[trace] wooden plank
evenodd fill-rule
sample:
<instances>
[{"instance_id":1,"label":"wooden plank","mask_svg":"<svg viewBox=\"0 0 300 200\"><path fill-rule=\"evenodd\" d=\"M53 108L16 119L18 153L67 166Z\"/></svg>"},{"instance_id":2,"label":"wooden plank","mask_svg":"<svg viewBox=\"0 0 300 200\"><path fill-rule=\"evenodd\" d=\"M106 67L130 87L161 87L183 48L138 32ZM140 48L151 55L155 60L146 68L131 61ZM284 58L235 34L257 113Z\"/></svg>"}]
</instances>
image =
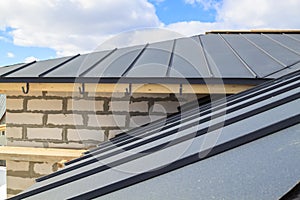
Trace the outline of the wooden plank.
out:
<instances>
[{"instance_id":1,"label":"wooden plank","mask_svg":"<svg viewBox=\"0 0 300 200\"><path fill-rule=\"evenodd\" d=\"M86 150L63 149L51 148L41 148L23 147L1 146L0 147L0 160L8 160L29 161L37 161L35 162L44 161L51 161L58 162L62 160L71 160L80 157Z\"/></svg>"},{"instance_id":2,"label":"wooden plank","mask_svg":"<svg viewBox=\"0 0 300 200\"><path fill-rule=\"evenodd\" d=\"M227 85L217 84L213 85L197 84L191 84L193 85L186 84L182 84L182 93L208 94L211 93L220 93L222 94L227 93L232 94L240 92L248 89L254 86L252 85L226 84ZM83 85L75 83L30 83L29 94L30 96L30 92L44 91L67 92L78 92L80 87ZM132 84L132 93L179 93L180 88L180 84ZM85 92L94 92L117 93L124 93L129 86L129 84L85 84ZM26 83L0 83L0 93L13 92L20 92L22 95L22 87L26 87Z\"/></svg>"}]
</instances>

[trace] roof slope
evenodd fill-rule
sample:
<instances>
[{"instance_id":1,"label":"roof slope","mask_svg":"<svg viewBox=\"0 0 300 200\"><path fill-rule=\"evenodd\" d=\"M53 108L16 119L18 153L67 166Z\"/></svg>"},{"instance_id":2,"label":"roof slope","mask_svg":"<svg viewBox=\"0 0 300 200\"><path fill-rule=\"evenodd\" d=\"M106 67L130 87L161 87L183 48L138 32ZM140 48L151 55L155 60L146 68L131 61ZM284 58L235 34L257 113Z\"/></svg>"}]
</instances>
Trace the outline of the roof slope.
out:
<instances>
[{"instance_id":1,"label":"roof slope","mask_svg":"<svg viewBox=\"0 0 300 200\"><path fill-rule=\"evenodd\" d=\"M292 71L300 68L300 33L289 32L287 33L249 33L231 34L221 33L215 34L199 35L188 38L183 38L143 45L98 52L30 63L26 64L18 64L0 68L0 82L105 82L116 83L117 81L134 83L139 82L156 83L160 82L177 83L186 79L190 82L195 83L203 83L204 79L206 80L223 78L228 83L241 83L243 84L260 83L260 80L279 77Z\"/></svg>"},{"instance_id":2,"label":"roof slope","mask_svg":"<svg viewBox=\"0 0 300 200\"><path fill-rule=\"evenodd\" d=\"M5 95L1 95L0 93L0 121L2 119L6 111L6 96Z\"/></svg>"},{"instance_id":3,"label":"roof slope","mask_svg":"<svg viewBox=\"0 0 300 200\"><path fill-rule=\"evenodd\" d=\"M269 199L281 197L285 192L299 181L300 168L294 167L300 164L298 143L300 139L300 112L298 108L300 104L300 71L275 80L268 82L249 90L203 106L193 108L169 117L166 121L160 120L146 126L132 130L126 134L102 145L80 158L68 163L67 167L50 175L37 179L37 183L26 191L12 199L90 199L94 198L107 199L119 199L130 194L130 199L154 199L167 197L163 199L181 199L182 195L189 196L194 199L200 195L207 197L211 195L236 195L235 197L247 194L250 199ZM232 189L224 187L228 180L236 192L232 193Z\"/></svg>"}]
</instances>

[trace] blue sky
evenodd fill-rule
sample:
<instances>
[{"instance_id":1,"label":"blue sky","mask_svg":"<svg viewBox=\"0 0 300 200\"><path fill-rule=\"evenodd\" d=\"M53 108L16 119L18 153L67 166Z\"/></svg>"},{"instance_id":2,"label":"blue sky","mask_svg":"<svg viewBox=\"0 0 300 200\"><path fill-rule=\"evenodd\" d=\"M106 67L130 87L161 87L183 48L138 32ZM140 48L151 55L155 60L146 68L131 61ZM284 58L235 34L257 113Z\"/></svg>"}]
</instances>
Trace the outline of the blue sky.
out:
<instances>
[{"instance_id":1,"label":"blue sky","mask_svg":"<svg viewBox=\"0 0 300 200\"><path fill-rule=\"evenodd\" d=\"M0 40L0 66L11 65L9 64L23 63L27 57L28 58L29 58L33 56L42 59L54 58L56 53L55 54L55 50L49 48L43 47L34 47L26 46L14 45L13 40L13 39L9 33L11 31L8 27L5 31L0 31L0 38L4 38Z\"/></svg>"},{"instance_id":2,"label":"blue sky","mask_svg":"<svg viewBox=\"0 0 300 200\"><path fill-rule=\"evenodd\" d=\"M189 4L182 1L167 0L160 2L154 0L149 2L152 2L155 6L157 15L161 21L167 24L175 23L181 21L195 21L210 22L214 22L215 20L216 14L216 10L211 8L212 9L205 9L203 5L201 4Z\"/></svg>"},{"instance_id":3,"label":"blue sky","mask_svg":"<svg viewBox=\"0 0 300 200\"><path fill-rule=\"evenodd\" d=\"M29 0L25 1L9 0L1 0L0 5L0 66L32 61L33 60L42 60L93 51L100 44L121 33L132 30L139 30L150 27L169 30L187 36L199 34L212 30L225 29L229 30L270 29L300 29L300 13L298 9L300 5L300 1L291 0L277 1L275 5L273 0L155 0L115 0L111 1L97 0L63 0L59 1L53 0L41 1ZM167 39L171 35L168 33L157 33L147 36L137 36L131 41L126 41L128 45ZM289 10L289 12L282 12L282 10Z\"/></svg>"}]
</instances>

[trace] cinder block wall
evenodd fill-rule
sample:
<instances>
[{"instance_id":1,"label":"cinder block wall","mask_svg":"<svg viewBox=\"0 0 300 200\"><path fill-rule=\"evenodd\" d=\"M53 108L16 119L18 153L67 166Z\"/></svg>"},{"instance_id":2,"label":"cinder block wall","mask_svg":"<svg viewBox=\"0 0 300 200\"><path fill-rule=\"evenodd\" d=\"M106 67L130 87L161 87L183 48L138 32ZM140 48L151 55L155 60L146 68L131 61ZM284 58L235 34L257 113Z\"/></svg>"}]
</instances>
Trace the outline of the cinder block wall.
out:
<instances>
[{"instance_id":1,"label":"cinder block wall","mask_svg":"<svg viewBox=\"0 0 300 200\"><path fill-rule=\"evenodd\" d=\"M7 116L6 120L7 126L7 146L19 146L40 147L85 149L90 148L122 132L149 122L164 117L168 114L178 112L177 107L189 101L197 99L194 94L189 95L159 94L134 94L130 97L120 94L94 93L87 93L84 95L77 93L53 92L31 92L26 95L21 92L7 93Z\"/></svg>"}]
</instances>

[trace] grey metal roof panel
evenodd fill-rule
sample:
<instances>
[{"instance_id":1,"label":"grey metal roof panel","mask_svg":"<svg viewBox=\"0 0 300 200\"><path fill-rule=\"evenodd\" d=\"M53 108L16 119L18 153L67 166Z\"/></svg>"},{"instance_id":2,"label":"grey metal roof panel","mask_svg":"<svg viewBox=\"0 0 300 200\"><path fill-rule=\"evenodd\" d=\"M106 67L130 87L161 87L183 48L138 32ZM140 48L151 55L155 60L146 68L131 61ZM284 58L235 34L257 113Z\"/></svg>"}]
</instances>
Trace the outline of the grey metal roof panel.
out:
<instances>
[{"instance_id":1,"label":"grey metal roof panel","mask_svg":"<svg viewBox=\"0 0 300 200\"><path fill-rule=\"evenodd\" d=\"M0 67L0 76L2 76L7 73L13 70L16 70L21 67L24 66L24 63L20 64L17 64L8 66Z\"/></svg>"},{"instance_id":2,"label":"grey metal roof panel","mask_svg":"<svg viewBox=\"0 0 300 200\"><path fill-rule=\"evenodd\" d=\"M40 181L27 191L12 199L41 199L54 198L63 199L70 198L81 199L98 197L118 190L130 185L138 183L170 172L196 162L201 163L203 159L210 157L267 135L275 133L279 131L300 123L300 114L298 109L293 109L300 106L299 79L300 71L293 74L260 86L240 94L228 97L230 107L222 107L225 103L221 101L217 105L222 106L215 111L214 107L206 106L198 108L199 114L188 120L190 114L185 115L187 119L185 122L190 125L190 128L183 126L176 131L167 131L174 126L152 133L146 137L138 137L140 140L139 144L133 141L124 145L132 145L131 150L124 146L115 145L113 150L117 153L92 160L88 155L99 156L95 153L86 155L87 163L84 163L84 159L67 167ZM209 121L203 121L204 112L205 112ZM143 126L140 133L135 135L146 134ZM177 120L182 121L181 117L183 113L179 113ZM199 119L196 125L192 121L192 119ZM205 141L215 141L212 143L202 143ZM216 119L225 117L225 121ZM105 155L104 151L98 155ZM211 118L214 122L208 123ZM212 151L205 151L210 148ZM221 111L226 108L226 112ZM217 114L218 110L222 114Z\"/></svg>"},{"instance_id":3,"label":"grey metal roof panel","mask_svg":"<svg viewBox=\"0 0 300 200\"><path fill-rule=\"evenodd\" d=\"M274 42L276 42L285 47L286 48L290 49L290 50L295 52L296 54L300 55L300 40L298 41L293 39L293 38L286 36L288 35L282 34L284 35L276 34L264 34L264 36L268 37L274 40Z\"/></svg>"},{"instance_id":4,"label":"grey metal roof panel","mask_svg":"<svg viewBox=\"0 0 300 200\"><path fill-rule=\"evenodd\" d=\"M241 35L237 35L223 34L222 36L237 53L243 60L259 77L263 77L267 75L271 72L277 71L283 69L283 66L281 65L266 54L259 49L254 46L250 43L243 37Z\"/></svg>"},{"instance_id":5,"label":"grey metal roof panel","mask_svg":"<svg viewBox=\"0 0 300 200\"><path fill-rule=\"evenodd\" d=\"M48 60L40 61L34 63L7 76L5 77L39 77L39 75L53 67L54 67L66 61L71 58L73 57L71 56L67 57L63 57L63 58L52 59Z\"/></svg>"},{"instance_id":6,"label":"grey metal roof panel","mask_svg":"<svg viewBox=\"0 0 300 200\"><path fill-rule=\"evenodd\" d=\"M214 76L217 77L233 77L238 78L236 77L245 78L254 78L254 75L250 73L245 66L241 61L234 53L230 48L219 35L212 34L210 35L204 35L200 36L201 41L205 50L207 56L208 62Z\"/></svg>"},{"instance_id":7,"label":"grey metal roof panel","mask_svg":"<svg viewBox=\"0 0 300 200\"><path fill-rule=\"evenodd\" d=\"M173 55L172 66L171 64L169 76L174 77L181 77L192 78L203 77L205 78L212 77L204 52L199 40L199 37L194 37L193 39L189 38L187 38L177 39Z\"/></svg>"},{"instance_id":8,"label":"grey metal roof panel","mask_svg":"<svg viewBox=\"0 0 300 200\"><path fill-rule=\"evenodd\" d=\"M87 54L82 55L75 59L70 62L66 63L64 66L50 72L43 77L79 77L83 73L94 65L102 59L112 51L102 51L100 52L95 52Z\"/></svg>"},{"instance_id":9,"label":"grey metal roof panel","mask_svg":"<svg viewBox=\"0 0 300 200\"><path fill-rule=\"evenodd\" d=\"M300 63L298 63L292 66L279 71L271 74L265 78L270 78L272 79L281 77L285 75L286 74L287 74L298 71L300 70Z\"/></svg>"},{"instance_id":10,"label":"grey metal roof panel","mask_svg":"<svg viewBox=\"0 0 300 200\"><path fill-rule=\"evenodd\" d=\"M111 55L98 64L97 66L84 75L84 77L122 77L122 76L138 56L139 54L143 49L145 45L137 45L139 46L135 46L126 48L122 48L117 50Z\"/></svg>"},{"instance_id":11,"label":"grey metal roof panel","mask_svg":"<svg viewBox=\"0 0 300 200\"><path fill-rule=\"evenodd\" d=\"M277 43L261 34L246 34L242 36L249 40L248 41L254 45L258 48L262 50L266 53L267 53L274 58L273 59L280 63L284 67L286 67L293 64L298 61L299 61L299 55L295 53L289 49Z\"/></svg>"},{"instance_id":12,"label":"grey metal roof panel","mask_svg":"<svg viewBox=\"0 0 300 200\"><path fill-rule=\"evenodd\" d=\"M139 56L137 60L131 68L125 75L127 77L140 77L144 78L145 77L166 77L166 76L168 69L171 56L172 50L174 43L174 41L170 40L171 41L160 42L151 44L147 46L143 53Z\"/></svg>"},{"instance_id":13,"label":"grey metal roof panel","mask_svg":"<svg viewBox=\"0 0 300 200\"><path fill-rule=\"evenodd\" d=\"M239 147L234 150L223 153L202 161L166 174L157 177L125 188L98 198L102 200L111 199L121 199L125 196L133 200L146 199L166 199L170 200L189 199L278 199L292 186L299 180L299 176L293 176L300 173L299 167L293 167L299 165L299 159L290 159L299 155L299 151L296 146L295 141L299 141L299 135L300 125L297 125L278 132L274 134L248 144Z\"/></svg>"},{"instance_id":14,"label":"grey metal roof panel","mask_svg":"<svg viewBox=\"0 0 300 200\"><path fill-rule=\"evenodd\" d=\"M283 34L293 39L294 40L299 42L300 40L300 34Z\"/></svg>"},{"instance_id":15,"label":"grey metal roof panel","mask_svg":"<svg viewBox=\"0 0 300 200\"><path fill-rule=\"evenodd\" d=\"M0 95L0 120L1 120L6 112L6 96L1 94Z\"/></svg>"}]
</instances>

